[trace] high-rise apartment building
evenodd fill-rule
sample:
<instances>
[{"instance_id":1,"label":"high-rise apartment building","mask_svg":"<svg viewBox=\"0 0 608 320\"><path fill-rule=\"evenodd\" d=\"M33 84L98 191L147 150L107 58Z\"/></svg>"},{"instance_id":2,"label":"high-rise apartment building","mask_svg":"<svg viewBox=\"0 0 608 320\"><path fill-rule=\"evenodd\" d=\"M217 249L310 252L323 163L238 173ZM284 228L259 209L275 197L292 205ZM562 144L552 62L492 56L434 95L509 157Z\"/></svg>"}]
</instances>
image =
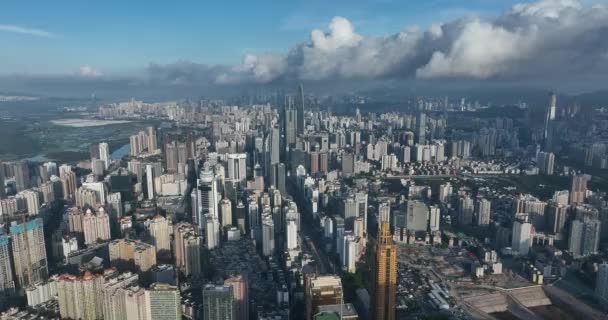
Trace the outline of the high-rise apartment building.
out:
<instances>
[{"instance_id":1,"label":"high-rise apartment building","mask_svg":"<svg viewBox=\"0 0 608 320\"><path fill-rule=\"evenodd\" d=\"M27 161L19 161L13 163L13 168L16 187L17 192L22 191L30 187L30 178L29 165Z\"/></svg>"},{"instance_id":2,"label":"high-rise apartment building","mask_svg":"<svg viewBox=\"0 0 608 320\"><path fill-rule=\"evenodd\" d=\"M46 280L48 276L48 266L43 229L43 222L41 218L38 218L24 223L20 223L13 222L9 228L12 242L12 248L16 279L18 287L23 289L35 283Z\"/></svg>"},{"instance_id":3,"label":"high-rise apartment building","mask_svg":"<svg viewBox=\"0 0 608 320\"><path fill-rule=\"evenodd\" d=\"M236 276L232 276L224 281L224 285L232 287L233 298L234 302L234 315L233 320L249 320L249 304L248 285L247 278L242 275L238 275Z\"/></svg>"},{"instance_id":4,"label":"high-rise apartment building","mask_svg":"<svg viewBox=\"0 0 608 320\"><path fill-rule=\"evenodd\" d=\"M236 308L233 286L229 285L206 285L203 289L203 320L216 320L235 319Z\"/></svg>"},{"instance_id":5,"label":"high-rise apartment building","mask_svg":"<svg viewBox=\"0 0 608 320\"><path fill-rule=\"evenodd\" d=\"M182 317L181 298L179 288L167 284L155 283L149 289L145 291L145 297L147 309L147 320L158 320L181 319Z\"/></svg>"},{"instance_id":6,"label":"high-rise apartment building","mask_svg":"<svg viewBox=\"0 0 608 320\"><path fill-rule=\"evenodd\" d=\"M109 246L110 263L120 269L135 272L148 272L156 263L156 251L154 246L138 241L127 239L119 239L112 241Z\"/></svg>"},{"instance_id":7,"label":"high-rise apartment building","mask_svg":"<svg viewBox=\"0 0 608 320\"><path fill-rule=\"evenodd\" d=\"M103 275L98 274L94 275L87 271L83 277L79 277L67 274L60 276L57 282L57 289L60 314L62 318L67 319L95 320L104 318L103 309L103 291L104 279Z\"/></svg>"},{"instance_id":8,"label":"high-rise apartment building","mask_svg":"<svg viewBox=\"0 0 608 320\"><path fill-rule=\"evenodd\" d=\"M587 184L589 177L586 175L580 174L572 177L572 183L570 193L570 204L577 204L584 203L586 196L587 188Z\"/></svg>"},{"instance_id":9,"label":"high-rise apartment building","mask_svg":"<svg viewBox=\"0 0 608 320\"><path fill-rule=\"evenodd\" d=\"M82 229L84 237L84 241L86 245L90 245L94 244L99 241L106 241L111 239L110 230L110 220L108 215L105 211L103 207L98 207L95 215L93 211L89 208L82 217Z\"/></svg>"},{"instance_id":10,"label":"high-rise apartment building","mask_svg":"<svg viewBox=\"0 0 608 320\"><path fill-rule=\"evenodd\" d=\"M608 263L605 262L599 265L597 274L596 279L595 296L602 306L608 304Z\"/></svg>"},{"instance_id":11,"label":"high-rise apartment building","mask_svg":"<svg viewBox=\"0 0 608 320\"><path fill-rule=\"evenodd\" d=\"M127 303L127 299L128 287L137 285L139 279L138 275L128 272L129 273L124 273L106 280L103 285L103 308L104 320L118 320L127 319L127 310L135 306Z\"/></svg>"},{"instance_id":12,"label":"high-rise apartment building","mask_svg":"<svg viewBox=\"0 0 608 320\"><path fill-rule=\"evenodd\" d=\"M527 216L522 216L513 222L512 239L512 249L517 252L521 255L527 255L532 245L532 225L528 221Z\"/></svg>"},{"instance_id":13,"label":"high-rise apartment building","mask_svg":"<svg viewBox=\"0 0 608 320\"><path fill-rule=\"evenodd\" d=\"M151 244L155 246L157 256L166 255L170 255L170 228L169 221L163 216L157 213L152 219L148 221L148 232L151 240Z\"/></svg>"},{"instance_id":14,"label":"high-rise apartment building","mask_svg":"<svg viewBox=\"0 0 608 320\"><path fill-rule=\"evenodd\" d=\"M568 249L574 257L581 257L595 254L598 252L601 228L601 223L598 219L586 217L584 218L578 218L572 221L570 227L570 235L568 243Z\"/></svg>"},{"instance_id":15,"label":"high-rise apartment building","mask_svg":"<svg viewBox=\"0 0 608 320\"><path fill-rule=\"evenodd\" d=\"M485 226L489 225L490 221L491 211L491 201L488 200L484 198L480 198L476 200L475 211L475 215L476 225L481 226Z\"/></svg>"},{"instance_id":16,"label":"high-rise apartment building","mask_svg":"<svg viewBox=\"0 0 608 320\"><path fill-rule=\"evenodd\" d=\"M104 167L107 172L111 162L111 160L109 145L107 143L104 142L99 144L99 155L101 160L104 161Z\"/></svg>"},{"instance_id":17,"label":"high-rise apartment building","mask_svg":"<svg viewBox=\"0 0 608 320\"><path fill-rule=\"evenodd\" d=\"M471 225L472 223L474 211L474 202L471 197L467 195L462 197L459 199L457 216L459 225Z\"/></svg>"},{"instance_id":18,"label":"high-rise apartment building","mask_svg":"<svg viewBox=\"0 0 608 320\"><path fill-rule=\"evenodd\" d=\"M148 152L153 152L158 149L157 139L156 130L154 127L147 127L146 130L147 146Z\"/></svg>"},{"instance_id":19,"label":"high-rise apartment building","mask_svg":"<svg viewBox=\"0 0 608 320\"><path fill-rule=\"evenodd\" d=\"M10 251L9 236L3 232L0 232L0 308L7 307L11 296L15 295L15 283L13 277L13 273L11 263Z\"/></svg>"}]
</instances>

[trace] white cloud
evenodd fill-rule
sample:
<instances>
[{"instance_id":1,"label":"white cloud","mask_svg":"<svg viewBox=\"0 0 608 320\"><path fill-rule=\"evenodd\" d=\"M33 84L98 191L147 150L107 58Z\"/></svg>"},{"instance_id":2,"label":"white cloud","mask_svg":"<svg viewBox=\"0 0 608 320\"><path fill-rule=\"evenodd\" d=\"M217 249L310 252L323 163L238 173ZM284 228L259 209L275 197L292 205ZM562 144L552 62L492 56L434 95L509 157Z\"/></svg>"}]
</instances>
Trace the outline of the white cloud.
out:
<instances>
[{"instance_id":1,"label":"white cloud","mask_svg":"<svg viewBox=\"0 0 608 320\"><path fill-rule=\"evenodd\" d=\"M56 35L50 32L43 30L39 29L29 28L13 25L0 24L0 31L4 32L8 32L28 35L48 38L52 38L56 37Z\"/></svg>"},{"instance_id":2,"label":"white cloud","mask_svg":"<svg viewBox=\"0 0 608 320\"><path fill-rule=\"evenodd\" d=\"M97 69L89 65L84 65L80 67L79 66L78 75L85 77L97 77L102 76L102 73Z\"/></svg>"},{"instance_id":3,"label":"white cloud","mask_svg":"<svg viewBox=\"0 0 608 320\"><path fill-rule=\"evenodd\" d=\"M196 64L157 66L149 70L161 72L163 78L184 81L205 79L212 82L224 84L251 83L266 83L284 80L310 80L408 78L508 79L513 80L544 79L571 79L577 76L592 76L605 77L608 72L605 55L608 50L608 8L604 5L594 5L578 0L541 0L530 3L517 4L505 13L489 18L467 16L439 24L434 24L427 30L411 27L397 33L378 36L364 36L357 33L354 25L346 18L334 17L326 30L313 29L308 40L295 45L285 53L246 54L241 63L235 66L208 66Z\"/></svg>"},{"instance_id":4,"label":"white cloud","mask_svg":"<svg viewBox=\"0 0 608 320\"><path fill-rule=\"evenodd\" d=\"M446 77L456 77L487 78L509 72L510 64L521 57L529 54L531 43L534 36L523 31L509 31L502 27L475 19L466 23L452 43L449 52L435 51L427 64L417 70L416 75L423 78Z\"/></svg>"}]
</instances>

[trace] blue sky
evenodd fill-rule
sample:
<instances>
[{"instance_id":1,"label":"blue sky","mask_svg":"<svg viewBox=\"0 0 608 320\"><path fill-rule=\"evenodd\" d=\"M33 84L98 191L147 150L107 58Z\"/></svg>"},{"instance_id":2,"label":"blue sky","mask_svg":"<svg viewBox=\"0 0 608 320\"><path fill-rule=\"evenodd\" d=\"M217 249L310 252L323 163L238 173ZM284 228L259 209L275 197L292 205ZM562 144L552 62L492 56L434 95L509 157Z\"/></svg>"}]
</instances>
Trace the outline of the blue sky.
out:
<instances>
[{"instance_id":1,"label":"blue sky","mask_svg":"<svg viewBox=\"0 0 608 320\"><path fill-rule=\"evenodd\" d=\"M390 0L361 1L335 0L281 1L277 0L235 1L178 1L166 1L155 3L150 1L41 1L5 1L0 12L0 73L61 74L76 72L80 66L89 65L109 74L128 73L146 66L151 62L165 64L183 59L206 64L234 64L239 62L244 53L283 52L297 43L308 40L311 29L317 28L325 30L332 16L344 16L353 23L358 33L365 35L393 33L412 25L427 26L434 22L447 21L468 14L494 15L509 9L517 0L428 0L424 1Z\"/></svg>"}]
</instances>

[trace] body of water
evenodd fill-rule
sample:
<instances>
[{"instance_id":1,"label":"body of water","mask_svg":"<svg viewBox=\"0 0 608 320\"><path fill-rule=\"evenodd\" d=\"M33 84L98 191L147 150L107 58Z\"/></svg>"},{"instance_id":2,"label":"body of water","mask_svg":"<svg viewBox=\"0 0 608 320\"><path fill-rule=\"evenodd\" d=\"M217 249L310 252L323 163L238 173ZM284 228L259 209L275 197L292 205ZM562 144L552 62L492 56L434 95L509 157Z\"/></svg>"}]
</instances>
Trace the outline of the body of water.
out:
<instances>
[{"instance_id":1,"label":"body of water","mask_svg":"<svg viewBox=\"0 0 608 320\"><path fill-rule=\"evenodd\" d=\"M112 160L119 160L126 156L130 154L130 144L126 144L121 147L113 151L110 156Z\"/></svg>"}]
</instances>

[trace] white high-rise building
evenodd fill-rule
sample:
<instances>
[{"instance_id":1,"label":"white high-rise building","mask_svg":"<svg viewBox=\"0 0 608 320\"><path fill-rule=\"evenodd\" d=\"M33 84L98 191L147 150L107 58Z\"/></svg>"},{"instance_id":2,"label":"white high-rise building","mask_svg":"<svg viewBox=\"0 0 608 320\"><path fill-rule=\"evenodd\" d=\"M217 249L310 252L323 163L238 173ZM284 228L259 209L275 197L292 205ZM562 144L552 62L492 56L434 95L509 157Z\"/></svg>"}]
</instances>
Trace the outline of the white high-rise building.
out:
<instances>
[{"instance_id":1,"label":"white high-rise building","mask_svg":"<svg viewBox=\"0 0 608 320\"><path fill-rule=\"evenodd\" d=\"M288 219L287 221L286 230L287 250L295 250L299 247L298 240L298 228L297 221L294 219Z\"/></svg>"},{"instance_id":2,"label":"white high-rise building","mask_svg":"<svg viewBox=\"0 0 608 320\"><path fill-rule=\"evenodd\" d=\"M145 291L145 297L147 309L147 320L152 320L156 319L160 320L171 319L182 319L182 311L180 291L177 287L159 283L155 283L149 289Z\"/></svg>"},{"instance_id":3,"label":"white high-rise building","mask_svg":"<svg viewBox=\"0 0 608 320\"><path fill-rule=\"evenodd\" d=\"M107 143L103 142L99 144L99 151L100 159L104 161L105 170L107 171L109 167L111 161L109 145Z\"/></svg>"},{"instance_id":4,"label":"white high-rise building","mask_svg":"<svg viewBox=\"0 0 608 320\"><path fill-rule=\"evenodd\" d=\"M147 199L152 201L155 197L154 182L154 177L155 179L157 172L156 174L155 169L153 165L148 164L147 166L146 164L146 173Z\"/></svg>"},{"instance_id":5,"label":"white high-rise building","mask_svg":"<svg viewBox=\"0 0 608 320\"><path fill-rule=\"evenodd\" d=\"M220 245L220 225L219 221L217 217L207 213L204 217L205 225L206 245L207 249L212 250Z\"/></svg>"},{"instance_id":6,"label":"white high-rise building","mask_svg":"<svg viewBox=\"0 0 608 320\"><path fill-rule=\"evenodd\" d=\"M247 153L239 153L237 154L228 154L228 178L232 180L236 180L237 181L242 182L246 181L247 173L247 168L246 164L247 160Z\"/></svg>"},{"instance_id":7,"label":"white high-rise building","mask_svg":"<svg viewBox=\"0 0 608 320\"><path fill-rule=\"evenodd\" d=\"M429 227L431 232L440 230L440 209L438 206L434 205L429 207Z\"/></svg>"},{"instance_id":8,"label":"white high-rise building","mask_svg":"<svg viewBox=\"0 0 608 320\"><path fill-rule=\"evenodd\" d=\"M221 223L222 227L228 226L233 224L232 213L232 204L230 200L225 198L221 202L220 206L221 216Z\"/></svg>"},{"instance_id":9,"label":"white high-rise building","mask_svg":"<svg viewBox=\"0 0 608 320\"><path fill-rule=\"evenodd\" d=\"M157 256L170 253L170 229L169 222L163 215L157 214L154 218L148 221L148 229L151 240L156 249Z\"/></svg>"},{"instance_id":10,"label":"white high-rise building","mask_svg":"<svg viewBox=\"0 0 608 320\"><path fill-rule=\"evenodd\" d=\"M532 244L532 225L527 221L527 217L522 218L524 219L517 220L513 223L512 240L512 249L522 255L527 255Z\"/></svg>"}]
</instances>

